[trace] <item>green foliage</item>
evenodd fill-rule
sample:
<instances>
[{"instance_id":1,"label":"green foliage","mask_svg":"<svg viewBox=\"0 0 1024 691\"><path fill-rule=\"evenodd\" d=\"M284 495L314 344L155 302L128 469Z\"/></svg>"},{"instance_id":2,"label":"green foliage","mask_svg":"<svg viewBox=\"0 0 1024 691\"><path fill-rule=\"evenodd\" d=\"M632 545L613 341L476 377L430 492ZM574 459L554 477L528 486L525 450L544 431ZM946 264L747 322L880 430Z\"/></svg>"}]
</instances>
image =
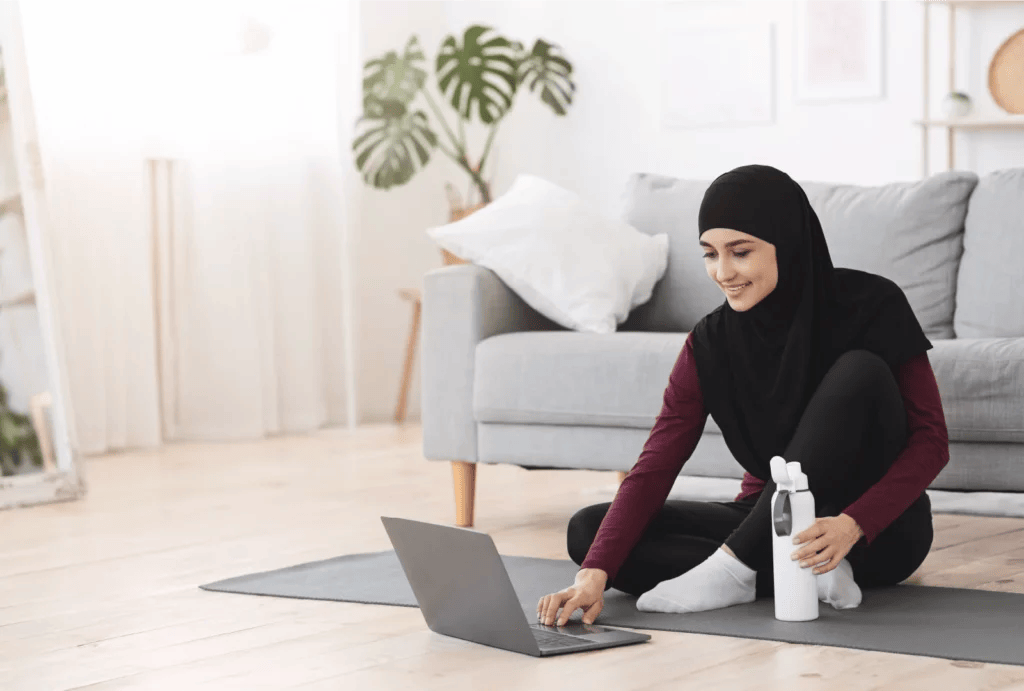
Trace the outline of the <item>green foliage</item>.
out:
<instances>
[{"instance_id":1,"label":"green foliage","mask_svg":"<svg viewBox=\"0 0 1024 691\"><path fill-rule=\"evenodd\" d=\"M486 26L471 26L465 33L463 44L459 47L454 36L449 35L443 42L436 61L436 73L439 87L463 120L470 121L475 107L478 119L485 124L492 124L501 119L511 108L517 85L517 73L520 60L515 46L508 40L498 35L481 43L482 36L491 32Z\"/></svg>"},{"instance_id":2,"label":"green foliage","mask_svg":"<svg viewBox=\"0 0 1024 691\"><path fill-rule=\"evenodd\" d=\"M28 416L11 410L8 406L8 394L6 388L0 383L0 475L12 475L20 464L24 465L27 459L33 466L42 467L43 461L39 440Z\"/></svg>"},{"instance_id":3,"label":"green foliage","mask_svg":"<svg viewBox=\"0 0 1024 691\"><path fill-rule=\"evenodd\" d=\"M385 102L397 102L408 106L425 83L427 75L426 70L414 63L425 61L424 53L418 44L418 38L414 36L408 40L401 58L393 51L389 51L382 58L372 59L365 64L364 73L364 108L370 113L368 106L372 101Z\"/></svg>"},{"instance_id":4,"label":"green foliage","mask_svg":"<svg viewBox=\"0 0 1024 691\"><path fill-rule=\"evenodd\" d=\"M532 93L539 84L541 88L541 100L548 105L558 115L565 115L571 102L575 87L570 78L572 67L570 63L558 54L558 47L538 39L535 44L531 53L524 58L519 69L519 85L531 77L529 88Z\"/></svg>"},{"instance_id":5,"label":"green foliage","mask_svg":"<svg viewBox=\"0 0 1024 691\"><path fill-rule=\"evenodd\" d=\"M418 65L424 58L416 37L412 37L406 45L404 54L400 57L393 51L380 58L369 61L365 64L363 110L353 147L356 157L356 165L364 174L366 182L380 189L405 184L417 170L417 161L420 167L429 161L430 151L437 145L437 137L429 128L426 115L421 111L410 112L409 105L425 84L427 72Z\"/></svg>"},{"instance_id":6,"label":"green foliage","mask_svg":"<svg viewBox=\"0 0 1024 691\"><path fill-rule=\"evenodd\" d=\"M387 189L407 183L416 172L428 164L434 150L439 148L468 172L485 203L490 201L489 187L481 174L498 125L511 109L517 92L524 85L558 116L566 115L576 88L571 78L572 67L555 44L537 38L531 51L526 52L521 43L504 38L488 26L474 25L466 29L461 44L451 34L442 41L435 63L435 75L439 92L457 113L460 133L464 122L476 121L491 128L484 151L476 165L471 164L467 153L464 133L457 138L425 88L427 81L426 58L415 35L408 40L401 54L390 51L365 63L363 82L363 113L356 123L356 135L352 145L356 165L367 184L379 189ZM446 148L423 110L414 109L413 102L421 94L449 137L452 149Z\"/></svg>"}]
</instances>

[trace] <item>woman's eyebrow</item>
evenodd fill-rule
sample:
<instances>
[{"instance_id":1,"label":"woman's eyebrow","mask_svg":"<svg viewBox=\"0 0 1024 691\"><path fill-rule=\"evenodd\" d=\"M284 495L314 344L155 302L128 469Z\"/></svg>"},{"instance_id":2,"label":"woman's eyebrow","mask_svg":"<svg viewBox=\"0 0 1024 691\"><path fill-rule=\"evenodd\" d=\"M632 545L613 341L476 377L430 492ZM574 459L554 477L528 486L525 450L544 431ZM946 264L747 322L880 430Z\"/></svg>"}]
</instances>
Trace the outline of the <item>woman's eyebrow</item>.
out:
<instances>
[{"instance_id":1,"label":"woman's eyebrow","mask_svg":"<svg viewBox=\"0 0 1024 691\"><path fill-rule=\"evenodd\" d=\"M751 240L741 239L743 240L738 240L726 243L725 247L729 247L744 243L748 243L752 242ZM708 243L704 241L700 241L700 245L713 248L713 246Z\"/></svg>"}]
</instances>

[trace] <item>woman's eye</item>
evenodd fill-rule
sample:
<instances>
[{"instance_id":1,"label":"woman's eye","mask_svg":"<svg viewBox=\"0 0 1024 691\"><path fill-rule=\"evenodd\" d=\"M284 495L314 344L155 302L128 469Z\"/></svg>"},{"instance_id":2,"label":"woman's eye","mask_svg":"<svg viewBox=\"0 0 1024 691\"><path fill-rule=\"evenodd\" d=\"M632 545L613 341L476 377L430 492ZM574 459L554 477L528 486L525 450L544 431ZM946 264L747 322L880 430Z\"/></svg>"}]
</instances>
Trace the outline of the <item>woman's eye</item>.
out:
<instances>
[{"instance_id":1,"label":"woman's eye","mask_svg":"<svg viewBox=\"0 0 1024 691\"><path fill-rule=\"evenodd\" d=\"M743 257L747 256L750 252L749 249L748 251L735 253L735 255L739 257ZM707 253L703 255L704 258L708 258L712 256L713 253Z\"/></svg>"}]
</instances>

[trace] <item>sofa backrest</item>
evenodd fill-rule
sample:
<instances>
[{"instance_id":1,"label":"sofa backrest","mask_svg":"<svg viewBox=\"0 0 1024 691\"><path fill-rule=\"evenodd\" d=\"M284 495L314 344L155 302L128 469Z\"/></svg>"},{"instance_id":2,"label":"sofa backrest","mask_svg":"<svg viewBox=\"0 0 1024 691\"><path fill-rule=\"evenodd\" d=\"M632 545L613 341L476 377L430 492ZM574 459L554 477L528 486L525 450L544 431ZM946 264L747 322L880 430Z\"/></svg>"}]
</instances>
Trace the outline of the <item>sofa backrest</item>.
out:
<instances>
[{"instance_id":1,"label":"sofa backrest","mask_svg":"<svg viewBox=\"0 0 1024 691\"><path fill-rule=\"evenodd\" d=\"M960 262L957 284L957 295L953 326L957 338L1024 337L1024 224L1024 167L997 171L981 178L970 199L965 224L964 250Z\"/></svg>"},{"instance_id":2,"label":"sofa backrest","mask_svg":"<svg viewBox=\"0 0 1024 691\"><path fill-rule=\"evenodd\" d=\"M971 172L955 171L937 174L920 181L871 186L812 182L800 182L821 222L834 266L858 269L887 277L897 283L904 291L928 338L954 338L953 321L957 275L969 198L979 179ZM689 331L701 318L726 300L724 295L707 274L699 243L697 220L700 203L710 181L685 180L657 174L631 174L624 192L622 217L644 234L669 234L669 262L665 276L655 287L651 300L633 310L619 331Z\"/></svg>"}]
</instances>

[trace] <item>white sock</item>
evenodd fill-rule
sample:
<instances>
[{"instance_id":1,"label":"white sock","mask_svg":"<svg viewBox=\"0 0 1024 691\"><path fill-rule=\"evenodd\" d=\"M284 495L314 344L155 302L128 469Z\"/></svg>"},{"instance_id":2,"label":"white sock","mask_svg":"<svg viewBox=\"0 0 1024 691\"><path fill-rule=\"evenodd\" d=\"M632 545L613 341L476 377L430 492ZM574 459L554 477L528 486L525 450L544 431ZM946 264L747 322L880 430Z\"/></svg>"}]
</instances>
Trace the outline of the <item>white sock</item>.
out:
<instances>
[{"instance_id":1,"label":"white sock","mask_svg":"<svg viewBox=\"0 0 1024 691\"><path fill-rule=\"evenodd\" d=\"M651 590L641 595L637 602L637 609L642 611L679 613L711 610L754 601L756 597L756 572L738 559L719 548L706 560L689 571L675 578L664 581Z\"/></svg>"},{"instance_id":2,"label":"white sock","mask_svg":"<svg viewBox=\"0 0 1024 691\"><path fill-rule=\"evenodd\" d=\"M862 591L854 581L852 567L844 557L838 567L825 574L817 575L817 588L819 601L828 603L836 609L846 609L858 607L862 600Z\"/></svg>"}]
</instances>

